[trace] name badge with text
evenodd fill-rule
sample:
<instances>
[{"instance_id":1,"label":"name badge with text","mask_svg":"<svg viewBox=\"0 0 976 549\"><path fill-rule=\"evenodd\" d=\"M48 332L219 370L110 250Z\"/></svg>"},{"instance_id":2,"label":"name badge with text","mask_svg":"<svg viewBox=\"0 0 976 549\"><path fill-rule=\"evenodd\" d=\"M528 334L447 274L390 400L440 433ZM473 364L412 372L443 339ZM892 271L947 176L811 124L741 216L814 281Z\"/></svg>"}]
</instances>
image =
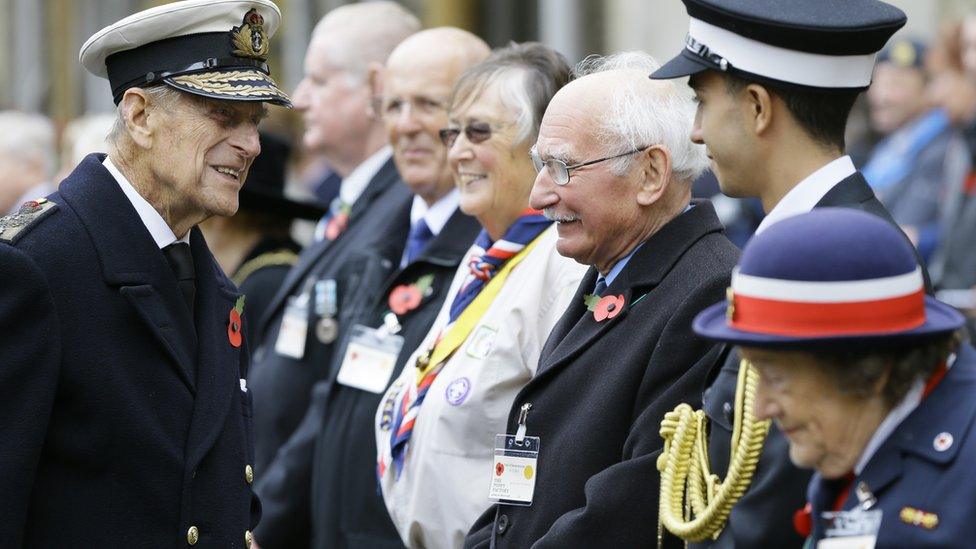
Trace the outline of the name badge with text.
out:
<instances>
[{"instance_id":1,"label":"name badge with text","mask_svg":"<svg viewBox=\"0 0 976 549\"><path fill-rule=\"evenodd\" d=\"M396 362L404 344L403 336L391 334L384 326L376 330L360 324L352 327L337 379L340 384L377 394L385 392L392 376Z\"/></svg>"},{"instance_id":2,"label":"name badge with text","mask_svg":"<svg viewBox=\"0 0 976 549\"><path fill-rule=\"evenodd\" d=\"M488 496L490 500L505 504L527 506L532 504L537 473L540 437L523 437L519 441L517 435L498 434L495 438L494 460Z\"/></svg>"}]
</instances>

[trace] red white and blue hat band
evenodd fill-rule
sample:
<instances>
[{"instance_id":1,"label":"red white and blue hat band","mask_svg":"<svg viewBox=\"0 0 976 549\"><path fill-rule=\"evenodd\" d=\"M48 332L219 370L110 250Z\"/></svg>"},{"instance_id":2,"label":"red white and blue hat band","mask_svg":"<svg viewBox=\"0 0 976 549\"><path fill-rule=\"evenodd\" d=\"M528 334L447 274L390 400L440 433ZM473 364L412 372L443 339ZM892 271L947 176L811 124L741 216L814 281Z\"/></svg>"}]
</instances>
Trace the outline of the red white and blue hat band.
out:
<instances>
[{"instance_id":1,"label":"red white and blue hat band","mask_svg":"<svg viewBox=\"0 0 976 549\"><path fill-rule=\"evenodd\" d=\"M895 333L914 329L923 325L926 320L924 281L921 268L916 266L914 270L901 275L873 279L846 281L815 281L778 279L744 274L737 268L733 273L727 313L728 327L746 332L803 338L839 337L857 335Z\"/></svg>"}]
</instances>

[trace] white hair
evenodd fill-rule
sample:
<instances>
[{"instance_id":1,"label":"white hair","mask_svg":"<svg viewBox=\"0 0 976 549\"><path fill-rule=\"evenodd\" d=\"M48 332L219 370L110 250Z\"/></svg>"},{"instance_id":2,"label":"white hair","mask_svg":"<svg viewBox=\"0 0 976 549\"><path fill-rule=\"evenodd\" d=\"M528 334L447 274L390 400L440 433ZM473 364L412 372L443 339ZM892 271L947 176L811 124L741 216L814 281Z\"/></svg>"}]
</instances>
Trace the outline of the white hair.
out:
<instances>
[{"instance_id":1,"label":"white hair","mask_svg":"<svg viewBox=\"0 0 976 549\"><path fill-rule=\"evenodd\" d=\"M0 152L7 154L22 161L33 163L42 168L47 179L53 178L56 167L56 156L55 131L54 126L50 119L40 114L9 110L0 112Z\"/></svg>"},{"instance_id":2,"label":"white hair","mask_svg":"<svg viewBox=\"0 0 976 549\"><path fill-rule=\"evenodd\" d=\"M602 113L599 137L607 148L607 154L621 153L657 144L664 146L670 152L673 173L678 180L689 181L696 179L709 166L704 146L691 142L690 137L694 122L696 109L690 90L667 80L650 80L648 75L661 66L651 55L640 51L628 51L613 54L606 57L590 56L580 62L574 72L577 77L609 71L631 71L634 75L620 78L611 91L608 108ZM624 175L630 167L633 155L614 160L610 169L617 175Z\"/></svg>"},{"instance_id":3,"label":"white hair","mask_svg":"<svg viewBox=\"0 0 976 549\"><path fill-rule=\"evenodd\" d=\"M418 18L398 3L386 0L376 0L344 5L330 11L316 25L312 34L312 42L321 37L337 35L342 37L331 43L328 53L329 59L341 69L360 80L366 76L368 68L371 63L385 64L389 56L399 43L422 28Z\"/></svg>"},{"instance_id":4,"label":"white hair","mask_svg":"<svg viewBox=\"0 0 976 549\"><path fill-rule=\"evenodd\" d=\"M187 94L165 84L156 84L142 89L146 92L152 102L167 108L173 106ZM107 137L107 142L118 145L123 137L128 135L123 109L123 104L121 101L116 108L115 121Z\"/></svg>"}]
</instances>

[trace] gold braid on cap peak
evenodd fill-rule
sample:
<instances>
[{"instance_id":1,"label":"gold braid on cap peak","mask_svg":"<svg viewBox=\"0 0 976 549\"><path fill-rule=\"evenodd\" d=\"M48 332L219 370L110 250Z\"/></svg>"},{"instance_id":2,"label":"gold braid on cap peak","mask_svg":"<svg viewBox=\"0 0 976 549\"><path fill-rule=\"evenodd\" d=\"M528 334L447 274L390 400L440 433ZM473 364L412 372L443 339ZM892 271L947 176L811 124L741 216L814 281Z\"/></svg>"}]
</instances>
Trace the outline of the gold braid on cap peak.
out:
<instances>
[{"instance_id":1,"label":"gold braid on cap peak","mask_svg":"<svg viewBox=\"0 0 976 549\"><path fill-rule=\"evenodd\" d=\"M741 360L737 382L734 420L729 465L725 480L720 482L718 477L709 471L706 426L707 418L702 410L693 410L688 404L681 404L665 415L660 432L664 442L664 449L657 462L657 468L661 472L659 514L658 547L662 546L662 527L687 542L697 542L718 538L724 527L732 508L749 487L770 426L770 420L757 421L753 412L757 380L757 373L747 361Z\"/></svg>"}]
</instances>

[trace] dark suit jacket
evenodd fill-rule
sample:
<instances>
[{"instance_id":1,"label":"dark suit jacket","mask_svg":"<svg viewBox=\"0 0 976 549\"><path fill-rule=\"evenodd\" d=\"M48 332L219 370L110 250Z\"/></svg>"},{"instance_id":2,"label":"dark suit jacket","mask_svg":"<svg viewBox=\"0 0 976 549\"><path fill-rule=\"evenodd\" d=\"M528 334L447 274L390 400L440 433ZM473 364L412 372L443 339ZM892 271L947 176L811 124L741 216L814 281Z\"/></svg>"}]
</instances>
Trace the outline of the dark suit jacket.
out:
<instances>
[{"instance_id":1,"label":"dark suit jacket","mask_svg":"<svg viewBox=\"0 0 976 549\"><path fill-rule=\"evenodd\" d=\"M694 545L702 547L802 547L804 540L793 528L793 514L805 505L805 491L812 472L795 468L788 458L789 442L774 426L769 431L760 460L748 490L733 508L725 528L716 541ZM709 420L709 459L713 472L724 478L729 461L736 386L740 359L737 352L727 348L723 354L729 358L719 362L710 377L714 379L703 394L703 408ZM883 205L879 202L861 174L857 172L839 182L818 203L815 207L840 207L856 209L875 215L897 226ZM926 285L930 289L928 275L923 266Z\"/></svg>"},{"instance_id":2,"label":"dark suit jacket","mask_svg":"<svg viewBox=\"0 0 976 549\"><path fill-rule=\"evenodd\" d=\"M280 355L274 350L288 298L302 293L307 279L332 279L349 254L355 252L374 239L378 229L388 223L391 216L409 206L413 196L400 180L391 159L378 172L352 207L348 228L334 241L325 240L311 245L303 251L296 266L290 272L270 305L263 321L262 346L256 350L249 380L254 395L256 460L255 467L259 475L267 468L278 449L297 427L309 405L311 387L327 375L334 344L322 344L314 335L314 306L310 303L308 331L303 357L299 360Z\"/></svg>"},{"instance_id":3,"label":"dark suit jacket","mask_svg":"<svg viewBox=\"0 0 976 549\"><path fill-rule=\"evenodd\" d=\"M516 433L519 410L524 403L532 403L527 419L527 435L541 437L534 497L531 507L497 505L481 516L470 532L465 546L527 547L652 547L656 544L659 483L656 460L663 443L658 431L663 416L681 402L700 404L700 388L719 348L691 333L691 320L702 309L723 297L739 252L722 234L722 226L709 202L696 202L696 206L665 225L637 251L604 295L623 294L627 307L615 317L598 323L583 304L583 294L592 293L597 275L594 268L584 277L576 297L551 334L541 355L538 373L516 396L508 421L508 433Z\"/></svg>"},{"instance_id":4,"label":"dark suit jacket","mask_svg":"<svg viewBox=\"0 0 976 549\"><path fill-rule=\"evenodd\" d=\"M312 546L325 549L355 547L366 549L400 548L402 543L388 515L376 483L375 463L377 454L372 432L374 416L382 396L339 384L335 380L345 349L345 344L336 346L328 376L315 385L310 408L298 429L278 453L268 472L257 485L265 506L264 518L256 534L261 546L269 549L308 546L310 528ZM409 206L396 215L374 244L348 257L337 278L344 304L340 316L340 341L347 340L351 326L360 324L375 328L382 325L390 292L399 285L412 283L423 276L433 274L432 292L418 307L399 317L404 344L390 381L397 378L406 360L426 335L440 309L459 264L480 229L477 221L457 210L419 257L402 269L398 267L409 225Z\"/></svg>"},{"instance_id":5,"label":"dark suit jacket","mask_svg":"<svg viewBox=\"0 0 976 549\"><path fill-rule=\"evenodd\" d=\"M212 258L198 229L192 229L190 243L196 271L196 315L191 318L169 265L123 192L101 162L105 155L89 155L49 199L58 206L11 245L0 243L0 412L0 538L4 547L186 547L188 528L197 526L201 547L244 547L245 532L256 525L261 510L245 477L245 466L252 462L249 394L241 389L248 361L247 344L233 348L228 337L228 319L238 294Z\"/></svg>"},{"instance_id":6,"label":"dark suit jacket","mask_svg":"<svg viewBox=\"0 0 976 549\"><path fill-rule=\"evenodd\" d=\"M878 501L871 509L880 509L883 514L876 546L883 548L897 547L957 549L970 548L976 539L976 523L973 519L973 495L976 491L976 480L971 471L976 458L976 353L967 343L959 349L956 361L930 395L889 435L853 482L854 487L863 481ZM815 518L823 511L832 509L841 487L835 482L826 481L815 474L810 486L810 500ZM900 515L906 507L934 514L938 517L937 527L928 528L905 521ZM842 509L850 510L859 504L855 489L851 489ZM814 544L824 535L821 526L815 519L813 536ZM952 441L949 445L937 447L933 442L937 439Z\"/></svg>"},{"instance_id":7,"label":"dark suit jacket","mask_svg":"<svg viewBox=\"0 0 976 549\"><path fill-rule=\"evenodd\" d=\"M265 315L272 301L297 259L301 247L290 238L263 237L248 253L231 278L238 285L240 292L246 296L246 311L249 318L260 319ZM248 323L247 337L251 348L258 348L261 343L257 330L257 325Z\"/></svg>"}]
</instances>

